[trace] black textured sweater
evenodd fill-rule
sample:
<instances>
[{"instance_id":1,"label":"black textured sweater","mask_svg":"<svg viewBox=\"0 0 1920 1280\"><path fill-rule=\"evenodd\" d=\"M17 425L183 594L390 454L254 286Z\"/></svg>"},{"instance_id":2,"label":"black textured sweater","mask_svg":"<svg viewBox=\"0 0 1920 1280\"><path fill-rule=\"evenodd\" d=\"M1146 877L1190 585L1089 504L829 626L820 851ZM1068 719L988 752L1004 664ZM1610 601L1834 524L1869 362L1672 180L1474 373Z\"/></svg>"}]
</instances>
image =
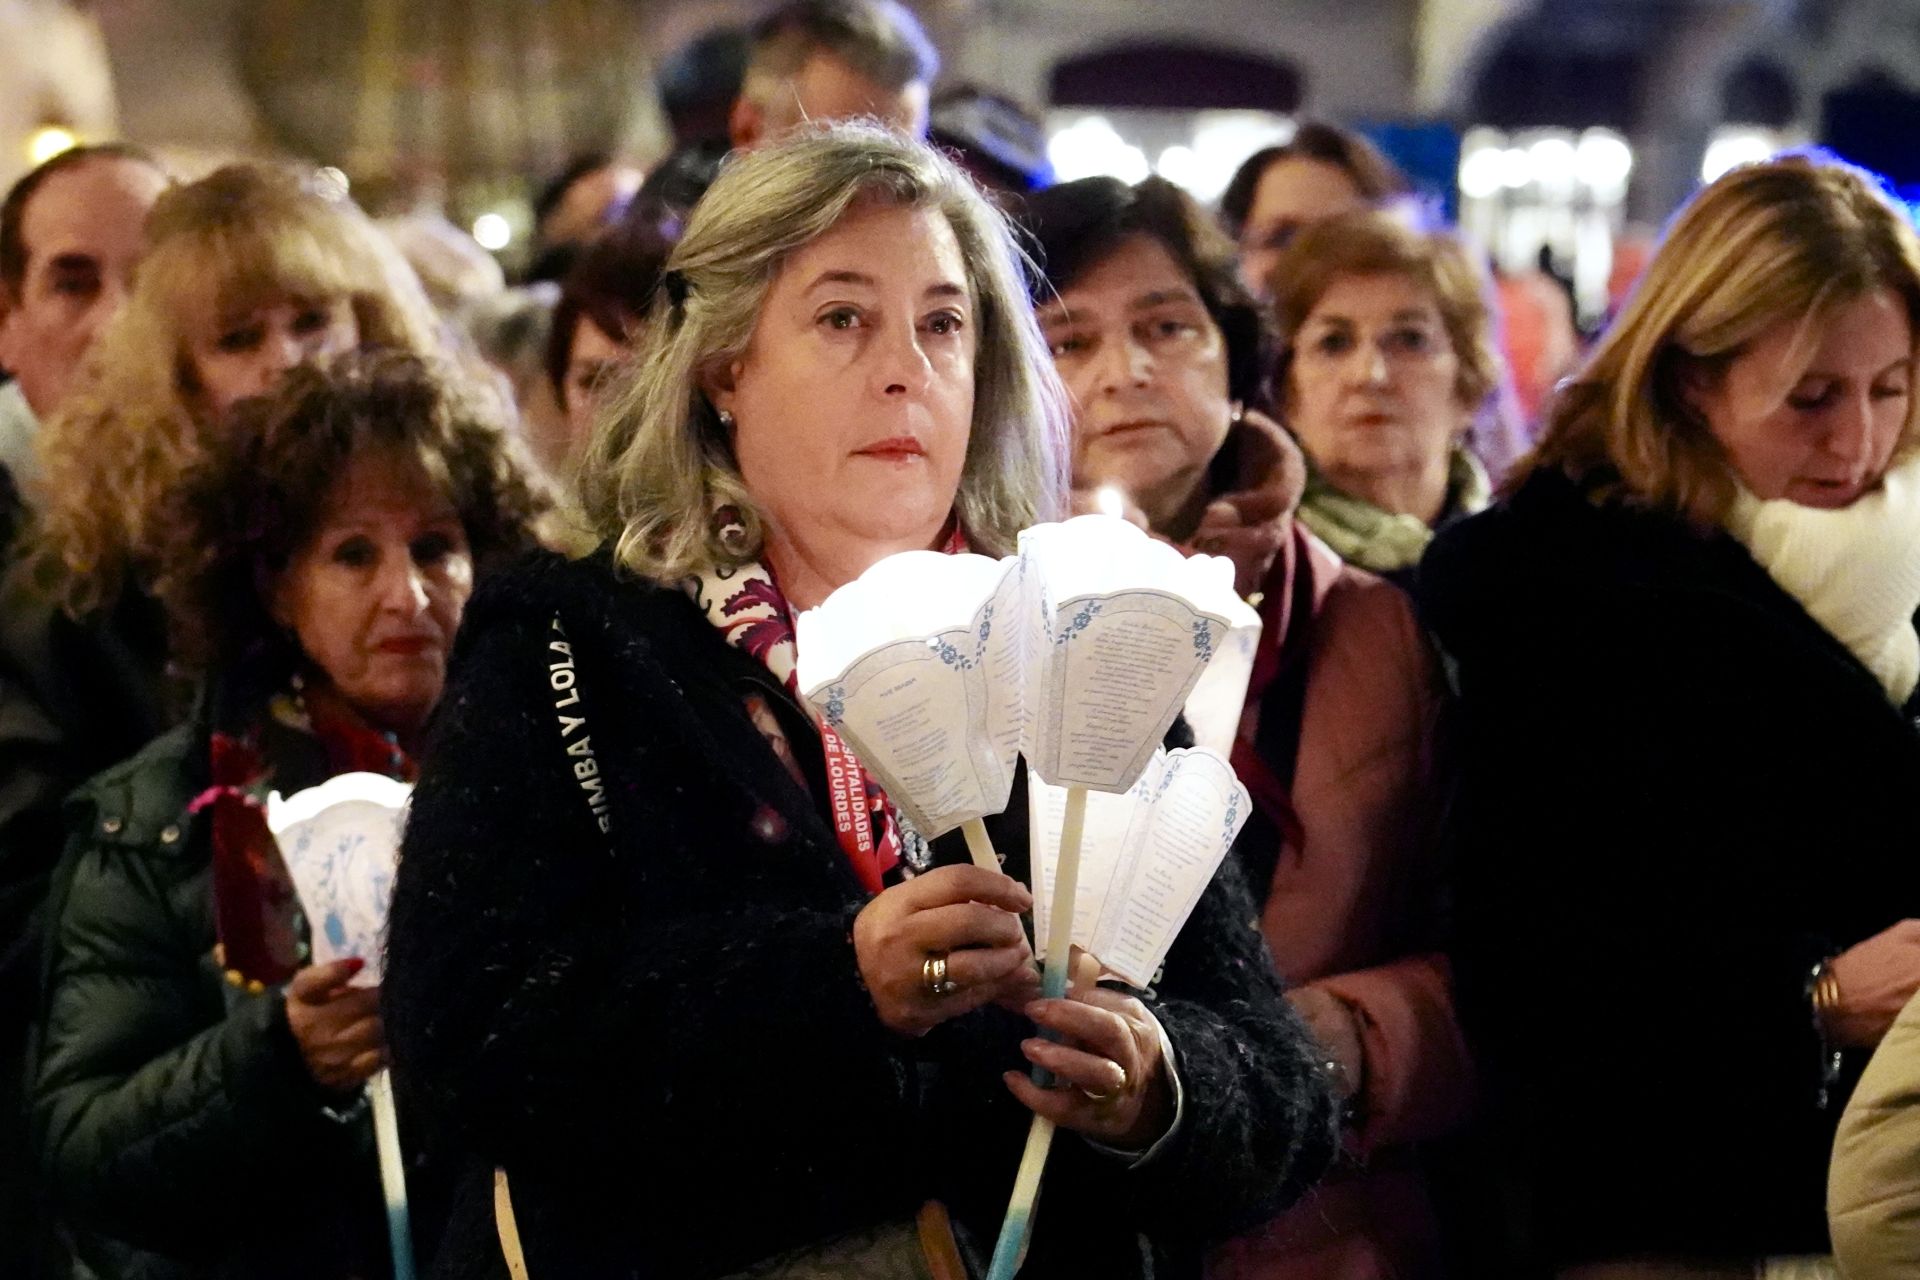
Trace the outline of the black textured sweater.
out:
<instances>
[{"instance_id":1,"label":"black textured sweater","mask_svg":"<svg viewBox=\"0 0 1920 1280\"><path fill-rule=\"evenodd\" d=\"M908 1215L933 1196L989 1246L1004 1209L1030 1117L1000 1082L1030 1024L995 1008L958 1018L918 1041L883 1027L860 980L849 927L866 900L816 801L775 757L744 711L743 692L765 692L797 744L818 740L801 712L757 662L728 646L683 594L621 578L604 558L574 563L542 555L493 581L471 604L411 817L392 917L385 1017L404 1099L466 1153L464 1185L437 1275L504 1275L492 1225L491 1168L509 1168L532 1277L717 1276L806 1243ZM1306 1032L1288 1008L1231 859L1176 944L1150 1005L1170 1033L1187 1099L1179 1136L1139 1169L1063 1134L1055 1143L1025 1276L1195 1275L1203 1245L1263 1219L1300 1194L1331 1158L1335 1126ZM1027 878L1020 803L994 832L1012 875ZM938 861L965 860L947 839L935 845Z\"/></svg>"},{"instance_id":2,"label":"black textured sweater","mask_svg":"<svg viewBox=\"0 0 1920 1280\"><path fill-rule=\"evenodd\" d=\"M1805 989L1812 965L1920 911L1920 735L1863 665L1780 588L1733 538L1620 502L1597 503L1559 472L1539 471L1504 502L1440 535L1419 570L1422 608L1457 678L1464 780L1453 814L1461 1006L1487 1074L1488 1123L1504 1204L1521 1210L1503 1225L1524 1250L1501 1274L1548 1274L1574 1264L1653 1255L1747 1262L1766 1255L1827 1252L1824 1187L1836 1122L1863 1056L1855 1054L1821 1106L1821 1054Z\"/></svg>"}]
</instances>

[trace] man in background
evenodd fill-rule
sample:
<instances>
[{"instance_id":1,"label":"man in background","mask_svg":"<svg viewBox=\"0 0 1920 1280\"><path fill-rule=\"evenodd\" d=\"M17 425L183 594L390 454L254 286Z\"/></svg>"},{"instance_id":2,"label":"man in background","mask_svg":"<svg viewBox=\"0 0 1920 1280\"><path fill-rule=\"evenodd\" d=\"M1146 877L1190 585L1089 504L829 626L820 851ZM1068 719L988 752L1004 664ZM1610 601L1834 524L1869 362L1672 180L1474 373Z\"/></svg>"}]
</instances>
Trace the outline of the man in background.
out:
<instances>
[{"instance_id":1,"label":"man in background","mask_svg":"<svg viewBox=\"0 0 1920 1280\"><path fill-rule=\"evenodd\" d=\"M38 426L58 409L73 387L84 355L128 297L134 268L145 247L145 218L169 179L150 156L131 147L113 145L71 149L26 174L0 201L0 365L11 378L0 389L0 544L10 545L30 513L38 471L35 448ZM41 932L38 922L53 861L60 851L56 806L43 804L29 817L39 776L24 757L0 756L0 1277L53 1275L52 1246L33 1195L22 1099L25 1037L37 1004ZM40 737L37 708L12 693L10 676L0 671L0 738L26 746Z\"/></svg>"},{"instance_id":2,"label":"man in background","mask_svg":"<svg viewBox=\"0 0 1920 1280\"><path fill-rule=\"evenodd\" d=\"M727 117L727 137L688 141L659 165L642 188L636 205L683 218L711 182L721 160L733 149L752 149L806 122L870 116L918 137L926 134L931 85L939 70L939 56L912 12L895 0L790 0L757 23L750 34L744 72Z\"/></svg>"},{"instance_id":3,"label":"man in background","mask_svg":"<svg viewBox=\"0 0 1920 1280\"><path fill-rule=\"evenodd\" d=\"M66 397L87 349L128 297L134 266L144 249L146 216L169 180L153 159L139 150L117 144L72 149L49 160L19 180L0 203L0 366L12 379L0 387L0 541L11 542L37 474L33 442L40 422L49 417Z\"/></svg>"},{"instance_id":4,"label":"man in background","mask_svg":"<svg viewBox=\"0 0 1920 1280\"><path fill-rule=\"evenodd\" d=\"M729 134L735 148L748 149L775 138L808 121L872 117L919 137L926 133L931 82L938 72L938 56L914 15L896 0L798 0L773 11L754 30L745 76L729 117Z\"/></svg>"}]
</instances>

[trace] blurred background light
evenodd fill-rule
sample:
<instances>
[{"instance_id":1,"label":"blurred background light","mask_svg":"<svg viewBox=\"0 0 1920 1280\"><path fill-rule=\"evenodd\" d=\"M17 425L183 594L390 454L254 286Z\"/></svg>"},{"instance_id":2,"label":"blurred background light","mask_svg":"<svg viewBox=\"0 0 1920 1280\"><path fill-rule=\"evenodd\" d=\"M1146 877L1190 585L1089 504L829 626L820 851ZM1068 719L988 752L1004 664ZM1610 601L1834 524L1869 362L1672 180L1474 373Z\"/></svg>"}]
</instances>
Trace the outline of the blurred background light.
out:
<instances>
[{"instance_id":1,"label":"blurred background light","mask_svg":"<svg viewBox=\"0 0 1920 1280\"><path fill-rule=\"evenodd\" d=\"M1055 132L1048 142L1048 156L1060 181L1070 181L1093 176L1111 176L1128 183L1143 181L1151 171L1145 153L1122 138L1108 119L1100 115L1088 115Z\"/></svg>"},{"instance_id":2,"label":"blurred background light","mask_svg":"<svg viewBox=\"0 0 1920 1280\"><path fill-rule=\"evenodd\" d=\"M1174 145L1163 149L1155 166L1155 171L1161 176L1187 189L1198 197L1201 186L1212 186L1204 164L1192 148L1182 145Z\"/></svg>"},{"instance_id":3,"label":"blurred background light","mask_svg":"<svg viewBox=\"0 0 1920 1280\"><path fill-rule=\"evenodd\" d=\"M1717 131L1706 148L1701 167L1701 181L1710 183L1737 166L1766 159L1777 150L1776 141L1767 131L1755 128L1724 128Z\"/></svg>"},{"instance_id":4,"label":"blurred background light","mask_svg":"<svg viewBox=\"0 0 1920 1280\"><path fill-rule=\"evenodd\" d=\"M1591 128L1583 133L1575 149L1575 174L1601 200L1617 200L1624 195L1633 165L1633 152L1625 139L1610 129Z\"/></svg>"},{"instance_id":5,"label":"blurred background light","mask_svg":"<svg viewBox=\"0 0 1920 1280\"><path fill-rule=\"evenodd\" d=\"M1495 195L1502 189L1502 152L1498 147L1482 146L1463 154L1458 179L1462 195L1470 199L1486 199Z\"/></svg>"},{"instance_id":6,"label":"blurred background light","mask_svg":"<svg viewBox=\"0 0 1920 1280\"><path fill-rule=\"evenodd\" d=\"M1553 195L1559 197L1570 196L1573 192L1577 176L1577 152L1573 143L1561 136L1551 135L1537 138L1527 149L1533 179Z\"/></svg>"},{"instance_id":7,"label":"blurred background light","mask_svg":"<svg viewBox=\"0 0 1920 1280\"><path fill-rule=\"evenodd\" d=\"M1533 164L1528 150L1513 146L1500 152L1498 157L1500 185L1515 190L1526 187L1533 179Z\"/></svg>"}]
</instances>

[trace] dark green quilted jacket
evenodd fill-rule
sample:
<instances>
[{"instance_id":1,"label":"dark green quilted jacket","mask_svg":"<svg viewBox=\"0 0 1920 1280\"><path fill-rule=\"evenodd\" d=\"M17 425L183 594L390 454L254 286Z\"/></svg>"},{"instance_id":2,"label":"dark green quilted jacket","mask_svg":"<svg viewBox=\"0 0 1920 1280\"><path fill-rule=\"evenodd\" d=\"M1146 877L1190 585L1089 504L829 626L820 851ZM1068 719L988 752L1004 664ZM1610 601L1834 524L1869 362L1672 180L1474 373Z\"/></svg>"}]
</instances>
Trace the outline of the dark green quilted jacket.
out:
<instances>
[{"instance_id":1,"label":"dark green quilted jacket","mask_svg":"<svg viewBox=\"0 0 1920 1280\"><path fill-rule=\"evenodd\" d=\"M85 783L66 803L68 838L49 901L44 982L30 1068L29 1118L42 1178L72 1240L78 1277L383 1277L390 1272L377 1167L366 1108L320 1091L305 1071L277 989L252 995L228 984L215 962L208 821L187 811L207 781L208 733L193 723L160 737L138 755Z\"/></svg>"}]
</instances>

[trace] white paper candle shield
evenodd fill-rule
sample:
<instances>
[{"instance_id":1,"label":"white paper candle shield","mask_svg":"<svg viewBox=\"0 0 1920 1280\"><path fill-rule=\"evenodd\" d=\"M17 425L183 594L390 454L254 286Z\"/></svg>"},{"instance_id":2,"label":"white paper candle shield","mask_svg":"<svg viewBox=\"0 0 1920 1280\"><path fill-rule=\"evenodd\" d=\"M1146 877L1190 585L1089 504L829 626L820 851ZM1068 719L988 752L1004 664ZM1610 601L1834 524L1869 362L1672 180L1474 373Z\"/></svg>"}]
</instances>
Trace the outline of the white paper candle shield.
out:
<instances>
[{"instance_id":1,"label":"white paper candle shield","mask_svg":"<svg viewBox=\"0 0 1920 1280\"><path fill-rule=\"evenodd\" d=\"M1071 939L1135 987L1147 987L1250 814L1250 797L1225 758L1203 748L1156 752L1139 780L1125 793L1089 793ZM1067 790L1032 780L1029 795L1036 943L1045 952Z\"/></svg>"},{"instance_id":2,"label":"white paper candle shield","mask_svg":"<svg viewBox=\"0 0 1920 1280\"><path fill-rule=\"evenodd\" d=\"M1216 557L1187 556L1116 517L1087 516L1022 532L1019 556L1000 559L913 551L886 558L795 621L800 689L822 718L844 737L920 832L930 838L1005 808L1018 754L1050 782L1118 793L1132 785L1184 707L1201 718L1195 725L1201 744L1229 751L1259 632L1259 617L1234 594L1232 563Z\"/></svg>"},{"instance_id":3,"label":"white paper candle shield","mask_svg":"<svg viewBox=\"0 0 1920 1280\"><path fill-rule=\"evenodd\" d=\"M354 985L371 986L380 983L383 940L410 786L379 774L350 772L284 798L276 792L268 796L266 820L283 853L309 925L314 964L352 957L363 959L366 966L352 979Z\"/></svg>"},{"instance_id":4,"label":"white paper candle shield","mask_svg":"<svg viewBox=\"0 0 1920 1280\"><path fill-rule=\"evenodd\" d=\"M886 558L795 621L799 684L807 700L850 745L921 834L933 839L968 820L1004 811L1011 789L1024 714L1023 592L1022 578L1004 562L981 556L910 552Z\"/></svg>"},{"instance_id":5,"label":"white paper candle shield","mask_svg":"<svg viewBox=\"0 0 1920 1280\"><path fill-rule=\"evenodd\" d=\"M1198 745L1230 757L1239 730L1263 625L1258 615L1250 608L1231 625L1224 638L1216 643L1214 656L1206 665L1187 698L1183 713Z\"/></svg>"},{"instance_id":6,"label":"white paper candle shield","mask_svg":"<svg viewBox=\"0 0 1920 1280\"><path fill-rule=\"evenodd\" d=\"M827 725L844 737L913 825L929 839L966 823L973 857L992 865L977 819L1005 810L1019 754L1029 762L1035 938L1048 959L1042 990L1065 994L1067 943L1077 941L1135 986L1147 986L1236 836L1251 804L1222 753L1231 747L1259 633L1260 619L1235 593L1232 563L1211 556L1189 557L1114 516L1094 515L1023 531L1017 556L1002 559L909 552L884 559L795 621L799 688ZM1012 1274L1052 1131L1036 1116L1008 1219L995 1252L995 1276ZM1220 748L1163 753L1160 743L1197 690L1203 740Z\"/></svg>"},{"instance_id":7,"label":"white paper candle shield","mask_svg":"<svg viewBox=\"0 0 1920 1280\"><path fill-rule=\"evenodd\" d=\"M1125 792L1141 775L1219 649L1236 630L1258 634L1259 616L1236 596L1231 562L1214 556L1187 556L1122 519L1092 514L1022 532L1019 551L1040 591L1042 631L1029 681L1029 724L1023 749L1032 768L1049 783L1112 793Z\"/></svg>"}]
</instances>

